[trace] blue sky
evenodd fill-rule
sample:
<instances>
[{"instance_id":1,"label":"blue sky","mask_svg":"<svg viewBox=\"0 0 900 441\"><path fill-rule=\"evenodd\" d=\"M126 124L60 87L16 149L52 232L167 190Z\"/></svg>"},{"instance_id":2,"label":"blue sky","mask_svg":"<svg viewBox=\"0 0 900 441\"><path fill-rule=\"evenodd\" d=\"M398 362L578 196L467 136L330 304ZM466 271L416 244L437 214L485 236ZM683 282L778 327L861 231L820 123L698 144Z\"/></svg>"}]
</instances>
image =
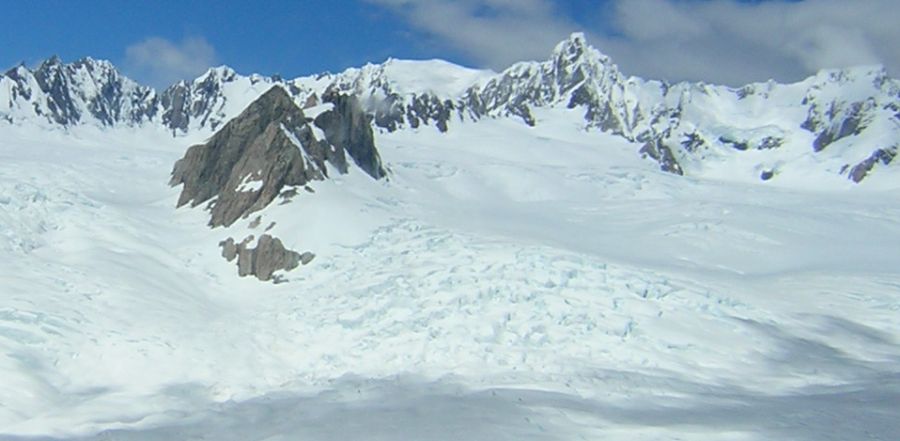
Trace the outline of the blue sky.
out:
<instances>
[{"instance_id":1,"label":"blue sky","mask_svg":"<svg viewBox=\"0 0 900 441\"><path fill-rule=\"evenodd\" d=\"M187 39L203 39L215 50L213 62L227 64L242 72L279 73L293 75L339 69L369 61L381 60L391 54L406 57L420 57L429 55L423 49L400 42L397 36L404 32L403 20L382 8L365 2L345 1L294 1L270 0L263 2L182 1L164 0L126 2L103 0L73 1L36 1L8 4L0 18L0 38L4 41L1 62L8 65L24 61L29 65L56 54L69 61L88 56L110 60L124 67L127 48L153 37L161 38L179 45Z\"/></svg>"},{"instance_id":2,"label":"blue sky","mask_svg":"<svg viewBox=\"0 0 900 441\"><path fill-rule=\"evenodd\" d=\"M590 42L617 62L625 73L672 80L691 79L735 85L772 78L784 81L797 80L823 67L883 63L893 72L900 63L900 33L896 25L900 20L895 0L428 0L213 1L112 1L108 0L56 1L33 0L6 4L0 19L0 65L34 64L56 53L68 62L86 56L110 60L135 79L158 86L197 75L211 65L227 64L242 73L280 74L289 77L342 69L388 58L444 58L464 65L500 69L517 60L546 58L555 43L573 31L586 31Z\"/></svg>"}]
</instances>

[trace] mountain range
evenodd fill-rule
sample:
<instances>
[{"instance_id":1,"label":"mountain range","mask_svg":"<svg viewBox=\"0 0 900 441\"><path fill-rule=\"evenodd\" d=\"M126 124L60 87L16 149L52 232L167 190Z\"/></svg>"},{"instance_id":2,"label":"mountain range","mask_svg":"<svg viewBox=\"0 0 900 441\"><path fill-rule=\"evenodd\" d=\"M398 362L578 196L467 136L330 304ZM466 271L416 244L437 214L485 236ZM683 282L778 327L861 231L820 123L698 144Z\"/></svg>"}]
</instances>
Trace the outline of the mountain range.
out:
<instances>
[{"instance_id":1,"label":"mountain range","mask_svg":"<svg viewBox=\"0 0 900 441\"><path fill-rule=\"evenodd\" d=\"M803 174L811 168L829 175L841 175L857 183L892 163L900 144L900 83L879 66L823 71L795 84L781 84L771 81L735 88L699 83L647 80L623 74L610 58L588 44L582 34L575 34L558 44L547 61L518 63L501 72L469 69L438 60L424 61L390 60L334 74L327 73L288 80L276 76L242 75L227 67L212 68L193 81L181 81L159 92L125 77L110 62L88 58L66 64L54 56L33 69L19 65L0 76L0 119L14 125L34 124L64 129L85 125L104 127L163 127L174 136L214 132L274 85L281 86L303 109L320 105L324 95L338 93L356 96L376 130L463 130L468 123L506 117L521 121L523 130L541 124L548 112L578 116L573 129L611 133L635 144L635 153L656 162L661 170L680 175L719 175L769 181L787 174Z\"/></svg>"}]
</instances>

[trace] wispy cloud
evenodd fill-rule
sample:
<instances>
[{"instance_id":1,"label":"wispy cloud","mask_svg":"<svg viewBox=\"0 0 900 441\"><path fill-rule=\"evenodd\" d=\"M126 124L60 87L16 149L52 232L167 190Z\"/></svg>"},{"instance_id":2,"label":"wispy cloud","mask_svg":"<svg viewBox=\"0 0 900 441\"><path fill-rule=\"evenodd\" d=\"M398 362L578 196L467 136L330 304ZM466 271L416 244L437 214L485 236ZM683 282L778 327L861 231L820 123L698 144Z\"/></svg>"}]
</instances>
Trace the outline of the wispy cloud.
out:
<instances>
[{"instance_id":1,"label":"wispy cloud","mask_svg":"<svg viewBox=\"0 0 900 441\"><path fill-rule=\"evenodd\" d=\"M556 43L578 27L574 22L560 15L552 3L545 0L366 0L370 3L386 7L406 19L412 27L478 63L484 66L501 69L516 61L544 58Z\"/></svg>"},{"instance_id":2,"label":"wispy cloud","mask_svg":"<svg viewBox=\"0 0 900 441\"><path fill-rule=\"evenodd\" d=\"M617 0L613 9L616 38L607 37L598 42L622 64L637 72L662 75L677 79L694 78L736 84L767 79L796 80L823 68L882 63L895 72L900 68L900 27L896 26L900 13L895 0L838 0L770 1L753 4L734 1Z\"/></svg>"},{"instance_id":3,"label":"wispy cloud","mask_svg":"<svg viewBox=\"0 0 900 441\"><path fill-rule=\"evenodd\" d=\"M894 73L900 72L900 15L896 0L774 0L752 3L729 0L614 0L596 3L595 12L603 20L585 20L564 13L557 3L547 0L367 0L392 10L409 21L411 26L484 65L499 68L517 60L545 58L552 44L574 30L587 31L591 42L618 62L626 73L671 80L692 79L736 85L773 78L784 81L800 79L822 68L881 63Z\"/></svg>"},{"instance_id":4,"label":"wispy cloud","mask_svg":"<svg viewBox=\"0 0 900 441\"><path fill-rule=\"evenodd\" d=\"M216 50L204 39L199 37L186 38L180 42L173 42L163 38L151 37L126 48L125 66L129 74L141 81L157 87L165 87L179 80L193 78L201 74L217 62Z\"/></svg>"}]
</instances>

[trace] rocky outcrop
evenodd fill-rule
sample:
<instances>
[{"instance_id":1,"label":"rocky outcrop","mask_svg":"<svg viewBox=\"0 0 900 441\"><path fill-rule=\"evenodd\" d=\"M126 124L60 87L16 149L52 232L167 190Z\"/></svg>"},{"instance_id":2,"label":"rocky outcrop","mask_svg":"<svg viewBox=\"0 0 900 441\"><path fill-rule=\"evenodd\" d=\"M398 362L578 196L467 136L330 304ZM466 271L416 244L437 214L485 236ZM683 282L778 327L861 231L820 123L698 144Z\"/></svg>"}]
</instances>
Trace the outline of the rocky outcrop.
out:
<instances>
[{"instance_id":1,"label":"rocky outcrop","mask_svg":"<svg viewBox=\"0 0 900 441\"><path fill-rule=\"evenodd\" d=\"M457 107L452 100L446 99L442 100L435 95L426 93L418 94L413 94L405 100L399 94L391 93L385 100L375 103L366 111L372 115L374 124L378 127L393 132L407 125L414 129L424 125L434 125L441 132L446 132L449 128L448 124L455 113Z\"/></svg>"},{"instance_id":2,"label":"rocky outcrop","mask_svg":"<svg viewBox=\"0 0 900 441\"><path fill-rule=\"evenodd\" d=\"M281 87L276 86L268 91L238 116L229 122L206 143L190 147L183 158L176 162L172 174L171 185L184 185L177 206L188 204L195 206L210 201L211 227L228 226L240 218L265 207L274 200L286 186L303 186L313 180L323 180L327 175L326 160L340 170L346 167L343 151L316 139L304 114Z\"/></svg>"},{"instance_id":3,"label":"rocky outcrop","mask_svg":"<svg viewBox=\"0 0 900 441\"><path fill-rule=\"evenodd\" d=\"M683 175L683 169L674 156L671 149L659 140L650 140L640 149L640 153L645 156L651 158L660 164L660 169L663 171L679 175Z\"/></svg>"},{"instance_id":4,"label":"rocky outcrop","mask_svg":"<svg viewBox=\"0 0 900 441\"><path fill-rule=\"evenodd\" d=\"M315 120L315 125L323 130L327 142L341 152L346 151L358 166L376 180L386 176L380 157L374 143L374 137L369 118L363 111L356 97L331 92L324 95L322 100L332 104L333 108L322 113ZM346 164L338 168L346 172Z\"/></svg>"},{"instance_id":5,"label":"rocky outcrop","mask_svg":"<svg viewBox=\"0 0 900 441\"><path fill-rule=\"evenodd\" d=\"M876 164L881 163L884 165L889 165L897 155L898 151L898 147L894 147L886 149L879 149L872 153L872 155L856 165L850 170L848 178L857 183L861 182L872 170Z\"/></svg>"},{"instance_id":6,"label":"rocky outcrop","mask_svg":"<svg viewBox=\"0 0 900 441\"><path fill-rule=\"evenodd\" d=\"M280 239L264 234L258 240L254 248L248 247L254 240L253 236L246 237L241 243L236 243L233 237L219 243L222 250L222 256L229 262L237 260L238 272L240 277L254 276L262 281L273 281L278 284L284 279L274 274L279 271L290 271L301 265L306 265L313 260L314 256L311 252L300 253L285 248Z\"/></svg>"},{"instance_id":7,"label":"rocky outcrop","mask_svg":"<svg viewBox=\"0 0 900 441\"><path fill-rule=\"evenodd\" d=\"M811 106L807 119L800 127L817 134L813 144L813 149L817 152L821 151L833 143L852 135L859 135L866 127L866 118L871 117L871 112L876 106L874 98L863 102L846 103L834 102L829 103L827 108L823 109L816 105Z\"/></svg>"},{"instance_id":8,"label":"rocky outcrop","mask_svg":"<svg viewBox=\"0 0 900 441\"><path fill-rule=\"evenodd\" d=\"M376 179L384 177L385 172L375 145L370 122L355 97L333 93L323 97L332 107L321 112L313 122L324 134L324 139L317 139L312 118L308 118L281 86L274 86L218 131L208 142L190 147L182 158L174 165L170 185L183 185L177 206L206 204L211 214L209 224L212 228L231 226L234 222L266 207L280 196L287 203L302 188L312 191L307 183L328 178L326 163L339 172L346 173L348 169L347 154L363 170ZM289 271L312 260L313 255L286 249L278 238L263 234L252 249L253 235L238 243L230 238L220 243L223 257L230 261L237 260L240 277L254 275L261 280L280 280L272 274L281 270ZM249 223L253 229L261 224L261 216Z\"/></svg>"}]
</instances>

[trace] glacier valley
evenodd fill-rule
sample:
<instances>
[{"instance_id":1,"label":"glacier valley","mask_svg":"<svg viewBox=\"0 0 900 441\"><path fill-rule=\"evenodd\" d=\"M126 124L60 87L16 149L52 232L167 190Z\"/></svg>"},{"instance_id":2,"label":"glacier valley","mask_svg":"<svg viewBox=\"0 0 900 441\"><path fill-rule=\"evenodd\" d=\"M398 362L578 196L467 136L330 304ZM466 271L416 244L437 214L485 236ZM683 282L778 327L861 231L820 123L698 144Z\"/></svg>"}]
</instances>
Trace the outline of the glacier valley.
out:
<instances>
[{"instance_id":1,"label":"glacier valley","mask_svg":"<svg viewBox=\"0 0 900 441\"><path fill-rule=\"evenodd\" d=\"M292 80L236 74L223 67L159 94L119 76L109 65L91 60L81 67L49 61L45 70L69 71L55 83L20 67L0 78L0 437L2 440L578 440L895 440L900 430L900 177L896 156L900 87L878 67L826 72L794 86L763 83L735 89L698 84L671 85L621 76L611 62L576 35L559 46L549 62L519 64L500 74L434 62L391 61L338 74ZM385 177L376 180L356 162L341 173L329 163L291 199L278 199L212 229L206 204L175 206L183 187L169 185L174 165L190 146L204 142L270 87L282 87L308 116L323 112L326 88L355 95L369 116ZM266 233L278 237L287 248L316 255L303 266L278 273L277 284L239 275L235 263L222 258L221 241ZM243 175L238 192L258 192L267 182Z\"/></svg>"}]
</instances>

